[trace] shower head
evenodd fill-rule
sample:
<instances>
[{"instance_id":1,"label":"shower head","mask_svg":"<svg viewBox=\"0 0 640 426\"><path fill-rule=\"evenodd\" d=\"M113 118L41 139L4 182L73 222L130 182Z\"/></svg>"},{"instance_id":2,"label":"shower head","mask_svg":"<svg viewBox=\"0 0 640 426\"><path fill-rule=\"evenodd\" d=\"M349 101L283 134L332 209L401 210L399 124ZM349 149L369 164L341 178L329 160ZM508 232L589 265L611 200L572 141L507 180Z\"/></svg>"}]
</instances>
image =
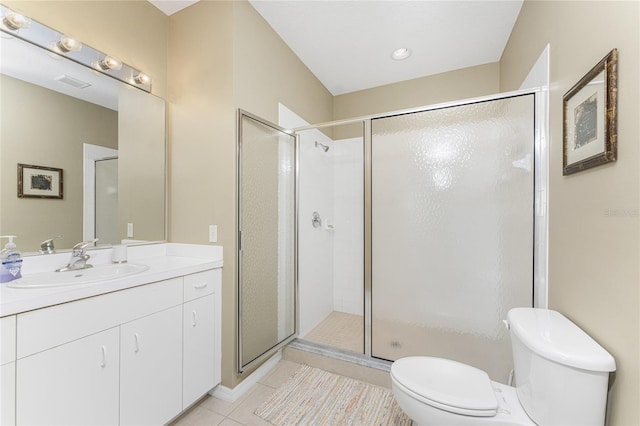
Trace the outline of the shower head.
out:
<instances>
[{"instance_id":1,"label":"shower head","mask_svg":"<svg viewBox=\"0 0 640 426\"><path fill-rule=\"evenodd\" d=\"M329 146L321 143L317 141L315 141L315 147L319 147L325 152L327 152L329 150Z\"/></svg>"}]
</instances>

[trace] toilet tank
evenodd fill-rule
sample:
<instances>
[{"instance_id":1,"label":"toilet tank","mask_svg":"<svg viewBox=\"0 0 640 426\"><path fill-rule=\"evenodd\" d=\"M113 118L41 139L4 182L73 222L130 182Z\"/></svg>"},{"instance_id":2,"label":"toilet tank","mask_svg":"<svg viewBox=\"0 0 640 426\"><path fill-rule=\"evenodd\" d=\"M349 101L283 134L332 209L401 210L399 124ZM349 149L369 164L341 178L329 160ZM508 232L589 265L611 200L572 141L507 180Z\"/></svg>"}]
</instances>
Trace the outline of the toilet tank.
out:
<instances>
[{"instance_id":1,"label":"toilet tank","mask_svg":"<svg viewBox=\"0 0 640 426\"><path fill-rule=\"evenodd\" d=\"M514 373L516 392L522 406L530 418L539 425L604 425L605 419L609 373L616 370L615 360L608 352L577 326L561 314L551 310L532 308L514 308L509 311L508 316L514 362Z\"/></svg>"}]
</instances>

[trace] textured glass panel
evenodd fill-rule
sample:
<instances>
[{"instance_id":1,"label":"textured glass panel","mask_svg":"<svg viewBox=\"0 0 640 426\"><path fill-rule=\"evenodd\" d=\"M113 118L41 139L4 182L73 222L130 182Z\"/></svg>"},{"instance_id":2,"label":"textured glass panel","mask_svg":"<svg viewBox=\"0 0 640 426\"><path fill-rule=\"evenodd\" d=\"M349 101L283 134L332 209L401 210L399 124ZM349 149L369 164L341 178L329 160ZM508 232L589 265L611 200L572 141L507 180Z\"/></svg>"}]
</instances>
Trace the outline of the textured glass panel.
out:
<instances>
[{"instance_id":1,"label":"textured glass panel","mask_svg":"<svg viewBox=\"0 0 640 426\"><path fill-rule=\"evenodd\" d=\"M533 278L533 193L534 95L523 96L373 120L372 161L372 355L391 360L410 355L432 355L458 360L485 370L494 380L505 381L512 366L508 335L502 322L511 306L532 306Z\"/></svg>"},{"instance_id":2,"label":"textured glass panel","mask_svg":"<svg viewBox=\"0 0 640 426\"><path fill-rule=\"evenodd\" d=\"M294 332L294 169L295 138L243 115L241 150L241 200L240 227L242 234L242 246L240 270L241 276L241 326L242 364L246 365L276 345Z\"/></svg>"},{"instance_id":3,"label":"textured glass panel","mask_svg":"<svg viewBox=\"0 0 640 426\"><path fill-rule=\"evenodd\" d=\"M99 239L100 244L119 244L120 240L118 236L118 158L95 161L95 237Z\"/></svg>"}]
</instances>

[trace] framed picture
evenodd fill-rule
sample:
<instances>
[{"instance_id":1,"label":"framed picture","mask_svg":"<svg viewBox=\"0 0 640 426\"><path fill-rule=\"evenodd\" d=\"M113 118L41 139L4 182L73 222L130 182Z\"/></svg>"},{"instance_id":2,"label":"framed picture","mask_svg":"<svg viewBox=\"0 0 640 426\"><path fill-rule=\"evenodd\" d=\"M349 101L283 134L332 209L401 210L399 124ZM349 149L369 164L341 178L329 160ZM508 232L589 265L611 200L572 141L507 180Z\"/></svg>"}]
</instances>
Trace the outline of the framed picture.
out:
<instances>
[{"instance_id":1,"label":"framed picture","mask_svg":"<svg viewBox=\"0 0 640 426\"><path fill-rule=\"evenodd\" d=\"M569 175L599 165L617 160L617 49L613 49L575 85L563 96L563 175Z\"/></svg>"},{"instance_id":2,"label":"framed picture","mask_svg":"<svg viewBox=\"0 0 640 426\"><path fill-rule=\"evenodd\" d=\"M18 164L18 198L46 198L63 199L63 169L23 164Z\"/></svg>"}]
</instances>

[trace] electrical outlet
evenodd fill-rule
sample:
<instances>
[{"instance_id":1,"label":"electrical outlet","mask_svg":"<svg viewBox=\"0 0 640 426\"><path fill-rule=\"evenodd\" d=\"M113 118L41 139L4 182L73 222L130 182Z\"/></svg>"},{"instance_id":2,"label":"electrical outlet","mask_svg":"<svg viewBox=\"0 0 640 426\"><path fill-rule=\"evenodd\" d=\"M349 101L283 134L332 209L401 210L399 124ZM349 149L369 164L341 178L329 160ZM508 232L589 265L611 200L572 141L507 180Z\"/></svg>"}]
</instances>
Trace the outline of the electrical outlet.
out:
<instances>
[{"instance_id":1,"label":"electrical outlet","mask_svg":"<svg viewBox=\"0 0 640 426\"><path fill-rule=\"evenodd\" d=\"M217 225L209 225L209 242L213 243L217 242Z\"/></svg>"},{"instance_id":2,"label":"electrical outlet","mask_svg":"<svg viewBox=\"0 0 640 426\"><path fill-rule=\"evenodd\" d=\"M134 223L127 223L127 236L128 238L132 238L134 237L133 224Z\"/></svg>"}]
</instances>

